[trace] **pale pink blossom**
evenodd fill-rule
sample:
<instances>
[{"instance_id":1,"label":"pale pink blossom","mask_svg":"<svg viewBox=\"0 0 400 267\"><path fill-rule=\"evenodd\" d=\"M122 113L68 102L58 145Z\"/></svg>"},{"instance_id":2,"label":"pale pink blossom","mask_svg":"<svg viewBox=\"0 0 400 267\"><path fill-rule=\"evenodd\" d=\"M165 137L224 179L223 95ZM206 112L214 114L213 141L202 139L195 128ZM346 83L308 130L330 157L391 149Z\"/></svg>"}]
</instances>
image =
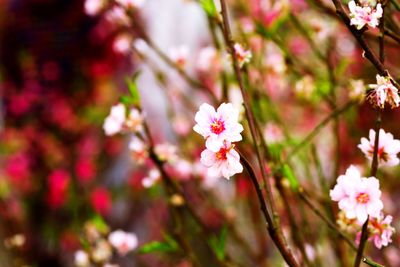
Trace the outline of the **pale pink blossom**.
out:
<instances>
[{"instance_id":1,"label":"pale pink blossom","mask_svg":"<svg viewBox=\"0 0 400 267\"><path fill-rule=\"evenodd\" d=\"M115 105L111 108L111 113L107 116L103 125L103 128L106 134L106 135L111 136L122 131L125 122L126 112L125 106L122 103Z\"/></svg>"},{"instance_id":2,"label":"pale pink blossom","mask_svg":"<svg viewBox=\"0 0 400 267\"><path fill-rule=\"evenodd\" d=\"M207 139L206 142L206 146L210 151L218 152L222 146L225 140L229 142L234 142L242 140L241 132L243 131L243 126L238 122L239 114L239 110L235 108L231 103L223 103L218 107L217 111L209 104L204 103L200 107L198 111L195 116L195 120L197 124L192 129Z\"/></svg>"},{"instance_id":3,"label":"pale pink blossom","mask_svg":"<svg viewBox=\"0 0 400 267\"><path fill-rule=\"evenodd\" d=\"M183 45L176 47L172 47L169 51L169 56L172 61L181 68L184 68L187 62L187 61L189 54L189 49L187 46Z\"/></svg>"},{"instance_id":4,"label":"pale pink blossom","mask_svg":"<svg viewBox=\"0 0 400 267\"><path fill-rule=\"evenodd\" d=\"M364 178L366 177L361 177L359 170L354 166L350 166L347 170L345 175L340 175L337 180L337 184L335 185L334 189L330 191L330 196L333 201L337 201L340 209L344 211L347 218L352 219L356 218L359 224L364 223L369 216L375 218L379 216L383 206L381 199L381 192L379 188L379 181L374 177Z\"/></svg>"},{"instance_id":5,"label":"pale pink blossom","mask_svg":"<svg viewBox=\"0 0 400 267\"><path fill-rule=\"evenodd\" d=\"M393 219L390 215L386 216L386 217L381 213L379 217L375 218L372 218L369 222L369 228L370 236L369 240L372 240L377 248L380 249L384 246L386 246L393 241L392 240L391 238L393 234L395 231L394 227L390 225Z\"/></svg>"},{"instance_id":6,"label":"pale pink blossom","mask_svg":"<svg viewBox=\"0 0 400 267\"><path fill-rule=\"evenodd\" d=\"M157 156L159 160L164 161L171 163L175 162L178 159L177 154L177 147L168 143L162 143L164 144L159 144L155 145L154 150L154 151Z\"/></svg>"},{"instance_id":7,"label":"pale pink blossom","mask_svg":"<svg viewBox=\"0 0 400 267\"><path fill-rule=\"evenodd\" d=\"M179 159L174 163L173 168L174 166L174 172L179 179L184 180L188 180L191 176L193 172L193 165L188 161L184 159Z\"/></svg>"},{"instance_id":8,"label":"pale pink blossom","mask_svg":"<svg viewBox=\"0 0 400 267\"><path fill-rule=\"evenodd\" d=\"M241 173L243 171L243 167L240 162L240 157L237 151L235 151L234 146L229 142L224 142L218 151L213 151L209 149L205 149L201 154L201 163L208 167L208 175L215 177L224 177L228 179L232 176L237 173Z\"/></svg>"},{"instance_id":9,"label":"pale pink blossom","mask_svg":"<svg viewBox=\"0 0 400 267\"><path fill-rule=\"evenodd\" d=\"M363 81L364 80L352 80L350 81L349 94L349 98L353 100L360 101L362 101L364 98L366 90L366 87Z\"/></svg>"},{"instance_id":10,"label":"pale pink blossom","mask_svg":"<svg viewBox=\"0 0 400 267\"><path fill-rule=\"evenodd\" d=\"M312 76L308 75L305 75L303 78L296 82L295 87L295 92L298 97L306 99L310 99L312 96L315 90L315 82Z\"/></svg>"},{"instance_id":11,"label":"pale pink blossom","mask_svg":"<svg viewBox=\"0 0 400 267\"><path fill-rule=\"evenodd\" d=\"M372 8L372 7L368 5L362 6L357 5L354 1L349 1L348 5L350 12L350 16L351 20L350 24L355 26L359 30L365 26L366 25L371 26L369 27L374 28L379 25L379 21L382 16L383 11L381 5L382 4L378 4L377 3L376 8Z\"/></svg>"},{"instance_id":12,"label":"pale pink blossom","mask_svg":"<svg viewBox=\"0 0 400 267\"><path fill-rule=\"evenodd\" d=\"M128 117L126 119L125 124L126 128L133 132L139 132L143 130L143 121L144 119L142 114L138 109L134 108L130 109Z\"/></svg>"},{"instance_id":13,"label":"pale pink blossom","mask_svg":"<svg viewBox=\"0 0 400 267\"><path fill-rule=\"evenodd\" d=\"M130 141L128 146L131 153L131 156L137 163L142 164L148 157L148 153L146 144L136 136L133 136Z\"/></svg>"},{"instance_id":14,"label":"pale pink blossom","mask_svg":"<svg viewBox=\"0 0 400 267\"><path fill-rule=\"evenodd\" d=\"M206 72L214 71L217 72L220 70L221 64L218 54L217 50L212 46L208 46L201 49L198 55L196 63L196 67L199 71Z\"/></svg>"},{"instance_id":15,"label":"pale pink blossom","mask_svg":"<svg viewBox=\"0 0 400 267\"><path fill-rule=\"evenodd\" d=\"M116 37L113 42L113 48L114 52L121 54L127 54L131 51L132 41L131 36L126 34L121 34Z\"/></svg>"},{"instance_id":16,"label":"pale pink blossom","mask_svg":"<svg viewBox=\"0 0 400 267\"><path fill-rule=\"evenodd\" d=\"M106 12L105 16L106 20L112 23L115 23L120 25L129 26L130 22L130 19L126 12L127 11L123 8L118 6L114 6L114 7Z\"/></svg>"},{"instance_id":17,"label":"pale pink blossom","mask_svg":"<svg viewBox=\"0 0 400 267\"><path fill-rule=\"evenodd\" d=\"M126 255L126 254L135 249L138 245L138 240L137 236L133 233L123 232L125 231L119 230L115 230L117 231L113 231L108 237L108 240L112 246L116 249L118 253L122 256Z\"/></svg>"},{"instance_id":18,"label":"pale pink blossom","mask_svg":"<svg viewBox=\"0 0 400 267\"><path fill-rule=\"evenodd\" d=\"M386 102L390 104L392 108L400 106L400 98L398 94L398 90L391 82L390 77L380 76L381 75L376 75L377 84L370 84L369 87L370 89L367 94L367 98L372 105L379 107L383 109Z\"/></svg>"},{"instance_id":19,"label":"pale pink blossom","mask_svg":"<svg viewBox=\"0 0 400 267\"><path fill-rule=\"evenodd\" d=\"M378 148L377 152L378 160L379 165L386 166L393 166L398 165L400 161L397 155L400 151L400 140L395 139L391 133L387 133L382 129L380 129L379 133ZM374 130L370 128L369 135L369 140L365 138L361 138L361 142L358 146L368 159L372 160L373 156L375 139L376 134Z\"/></svg>"},{"instance_id":20,"label":"pale pink blossom","mask_svg":"<svg viewBox=\"0 0 400 267\"><path fill-rule=\"evenodd\" d=\"M263 136L266 142L270 144L279 143L283 141L284 139L284 135L282 129L279 127L274 123L268 123L265 127L263 132Z\"/></svg>"},{"instance_id":21,"label":"pale pink blossom","mask_svg":"<svg viewBox=\"0 0 400 267\"><path fill-rule=\"evenodd\" d=\"M172 120L172 125L177 134L180 135L184 136L188 134L190 132L191 128L191 124L187 117L183 116L184 115L177 114Z\"/></svg>"},{"instance_id":22,"label":"pale pink blossom","mask_svg":"<svg viewBox=\"0 0 400 267\"><path fill-rule=\"evenodd\" d=\"M156 169L151 169L148 174L148 176L147 176L142 179L142 183L143 187L148 188L152 187L161 177L161 173Z\"/></svg>"},{"instance_id":23,"label":"pale pink blossom","mask_svg":"<svg viewBox=\"0 0 400 267\"><path fill-rule=\"evenodd\" d=\"M130 8L139 8L143 6L146 1L147 0L116 0L117 3L124 7L129 9Z\"/></svg>"},{"instance_id":24,"label":"pale pink blossom","mask_svg":"<svg viewBox=\"0 0 400 267\"><path fill-rule=\"evenodd\" d=\"M235 54L239 67L241 68L245 65L243 64L249 63L252 57L252 54L250 50L245 50L241 44L237 43L235 43L234 46Z\"/></svg>"},{"instance_id":25,"label":"pale pink blossom","mask_svg":"<svg viewBox=\"0 0 400 267\"><path fill-rule=\"evenodd\" d=\"M97 15L105 5L107 3L103 0L86 0L84 3L84 9L86 14L92 16Z\"/></svg>"},{"instance_id":26,"label":"pale pink blossom","mask_svg":"<svg viewBox=\"0 0 400 267\"><path fill-rule=\"evenodd\" d=\"M90 265L90 261L89 256L86 252L82 250L79 250L74 253L74 263L76 267L89 267Z\"/></svg>"}]
</instances>

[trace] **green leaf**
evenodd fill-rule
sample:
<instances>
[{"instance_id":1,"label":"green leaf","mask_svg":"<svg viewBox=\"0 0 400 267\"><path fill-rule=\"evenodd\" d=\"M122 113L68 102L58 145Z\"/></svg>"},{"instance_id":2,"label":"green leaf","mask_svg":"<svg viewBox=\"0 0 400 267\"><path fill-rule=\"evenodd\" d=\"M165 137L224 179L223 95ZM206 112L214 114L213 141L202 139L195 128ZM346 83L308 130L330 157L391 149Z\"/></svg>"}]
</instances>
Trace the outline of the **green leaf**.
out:
<instances>
[{"instance_id":1,"label":"green leaf","mask_svg":"<svg viewBox=\"0 0 400 267\"><path fill-rule=\"evenodd\" d=\"M152 241L143 245L138 251L143 254L151 253L155 252L159 252L172 253L178 251L179 247L177 243L172 237L165 233L164 237L164 241Z\"/></svg>"},{"instance_id":2,"label":"green leaf","mask_svg":"<svg viewBox=\"0 0 400 267\"><path fill-rule=\"evenodd\" d=\"M282 166L282 171L285 178L287 178L291 187L293 191L297 192L299 189L299 184L298 180L295 176L291 168L288 164L284 164L283 168Z\"/></svg>"},{"instance_id":3,"label":"green leaf","mask_svg":"<svg viewBox=\"0 0 400 267\"><path fill-rule=\"evenodd\" d=\"M132 105L136 106L140 106L140 95L138 87L136 82L139 75L139 72L138 72L134 74L132 78L126 78L125 80L130 94L129 98L128 96L121 97L121 101L125 101L124 104Z\"/></svg>"},{"instance_id":4,"label":"green leaf","mask_svg":"<svg viewBox=\"0 0 400 267\"><path fill-rule=\"evenodd\" d=\"M227 228L228 227L224 226L221 231L219 235L220 236L213 235L209 240L209 244L210 246L213 250L219 260L223 260L225 257L225 251L227 232Z\"/></svg>"},{"instance_id":5,"label":"green leaf","mask_svg":"<svg viewBox=\"0 0 400 267\"><path fill-rule=\"evenodd\" d=\"M216 17L217 15L217 10L215 5L214 0L200 0L200 4L201 6L208 16L212 17Z\"/></svg>"},{"instance_id":6,"label":"green leaf","mask_svg":"<svg viewBox=\"0 0 400 267\"><path fill-rule=\"evenodd\" d=\"M92 219L91 221L96 228L99 232L104 234L108 232L109 231L109 227L100 215L96 214Z\"/></svg>"}]
</instances>

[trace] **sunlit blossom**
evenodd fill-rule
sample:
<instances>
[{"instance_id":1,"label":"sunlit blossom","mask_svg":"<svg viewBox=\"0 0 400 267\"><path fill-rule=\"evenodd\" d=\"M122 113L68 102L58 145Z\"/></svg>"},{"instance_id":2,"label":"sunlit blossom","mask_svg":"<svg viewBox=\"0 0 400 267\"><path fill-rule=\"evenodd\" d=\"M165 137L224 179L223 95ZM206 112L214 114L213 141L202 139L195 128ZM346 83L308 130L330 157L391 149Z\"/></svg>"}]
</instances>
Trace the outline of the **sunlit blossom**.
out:
<instances>
[{"instance_id":1,"label":"sunlit blossom","mask_svg":"<svg viewBox=\"0 0 400 267\"><path fill-rule=\"evenodd\" d=\"M379 25L379 21L382 16L383 11L381 5L382 4L378 4L377 3L376 8L374 8L368 5L363 6L357 5L355 1L349 1L348 6L350 11L351 25L354 25L359 30L365 26L366 25L371 26L369 27L374 28Z\"/></svg>"},{"instance_id":2,"label":"sunlit blossom","mask_svg":"<svg viewBox=\"0 0 400 267\"><path fill-rule=\"evenodd\" d=\"M239 110L235 108L231 103L224 103L219 106L216 111L211 105L205 103L200 106L199 110L195 116L195 120L197 124L192 129L207 139L206 142L206 146L210 151L218 152L222 145L225 140L229 142L234 142L242 140L241 132L243 131L243 126L238 122L239 114Z\"/></svg>"},{"instance_id":3,"label":"sunlit blossom","mask_svg":"<svg viewBox=\"0 0 400 267\"><path fill-rule=\"evenodd\" d=\"M126 255L126 254L135 249L138 245L138 240L137 236L133 233L128 233L121 230L117 230L115 231L114 231L108 236L108 240L112 246L116 249L118 253L122 256Z\"/></svg>"},{"instance_id":4,"label":"sunlit blossom","mask_svg":"<svg viewBox=\"0 0 400 267\"><path fill-rule=\"evenodd\" d=\"M380 198L381 196L381 192L379 188L379 181L374 177L370 177L368 178L362 177L358 169L351 165L347 170L345 174L338 177L337 182L333 190L330 190L330 196L333 201L337 201L340 209L344 211L347 218L352 219L356 218L359 224L364 223L368 217L378 217L383 207L383 204Z\"/></svg>"},{"instance_id":5,"label":"sunlit blossom","mask_svg":"<svg viewBox=\"0 0 400 267\"><path fill-rule=\"evenodd\" d=\"M400 106L400 98L398 94L398 90L391 82L390 77L380 76L381 75L376 75L377 84L370 84L369 86L370 90L367 93L367 98L372 105L383 109L386 103L390 104L392 108Z\"/></svg>"},{"instance_id":6,"label":"sunlit blossom","mask_svg":"<svg viewBox=\"0 0 400 267\"><path fill-rule=\"evenodd\" d=\"M370 237L369 239L373 241L375 246L379 249L380 249L384 246L386 246L390 243L392 242L392 236L395 231L394 227L390 225L393 219L393 217L389 215L385 216L381 213L380 216L376 218L371 219L369 223L369 227L368 228L370 233Z\"/></svg>"},{"instance_id":7,"label":"sunlit blossom","mask_svg":"<svg viewBox=\"0 0 400 267\"><path fill-rule=\"evenodd\" d=\"M241 44L235 42L234 47L236 59L240 68L244 66L247 63L249 63L252 57L252 54L250 50L245 50Z\"/></svg>"},{"instance_id":8,"label":"sunlit blossom","mask_svg":"<svg viewBox=\"0 0 400 267\"><path fill-rule=\"evenodd\" d=\"M380 129L379 134L378 147L377 151L378 161L379 165L386 166L393 166L398 165L400 161L397 155L400 151L400 140L395 139L391 133L387 133L382 129ZM361 138L361 142L358 146L368 159L372 161L374 151L375 143L375 138L376 132L372 129L370 129L369 134L369 140L366 138Z\"/></svg>"},{"instance_id":9,"label":"sunlit blossom","mask_svg":"<svg viewBox=\"0 0 400 267\"><path fill-rule=\"evenodd\" d=\"M113 106L109 115L107 116L103 125L103 128L106 134L106 135L110 136L120 132L123 128L124 122L125 122L126 112L125 106L121 103L118 104Z\"/></svg>"},{"instance_id":10,"label":"sunlit blossom","mask_svg":"<svg viewBox=\"0 0 400 267\"><path fill-rule=\"evenodd\" d=\"M208 167L208 175L215 177L224 177L228 179L235 174L243 172L243 167L240 162L240 156L236 150L235 152L234 145L228 142L224 142L223 146L221 146L219 150L215 152L209 149L205 149L201 154L201 163Z\"/></svg>"}]
</instances>

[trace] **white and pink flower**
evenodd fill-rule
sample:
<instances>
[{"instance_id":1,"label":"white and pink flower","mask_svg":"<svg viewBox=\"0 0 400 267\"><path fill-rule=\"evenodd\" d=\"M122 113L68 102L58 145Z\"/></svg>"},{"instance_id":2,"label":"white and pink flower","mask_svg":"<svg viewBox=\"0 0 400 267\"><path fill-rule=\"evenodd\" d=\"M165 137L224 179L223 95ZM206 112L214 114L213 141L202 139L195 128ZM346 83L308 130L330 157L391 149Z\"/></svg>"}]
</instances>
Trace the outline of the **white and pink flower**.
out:
<instances>
[{"instance_id":1,"label":"white and pink flower","mask_svg":"<svg viewBox=\"0 0 400 267\"><path fill-rule=\"evenodd\" d=\"M122 256L126 255L126 254L135 249L138 245L138 240L137 236L133 233L128 233L121 230L117 230L115 231L114 231L108 236L108 240L112 246L116 249L118 253Z\"/></svg>"},{"instance_id":2,"label":"white and pink flower","mask_svg":"<svg viewBox=\"0 0 400 267\"><path fill-rule=\"evenodd\" d=\"M147 0L116 0L117 3L125 8L129 9L134 8L139 8L143 6L146 1Z\"/></svg>"},{"instance_id":3,"label":"white and pink flower","mask_svg":"<svg viewBox=\"0 0 400 267\"><path fill-rule=\"evenodd\" d=\"M378 4L377 3L376 8L372 8L372 7L368 5L362 6L357 5L354 1L349 1L348 5L350 12L350 17L351 19L350 24L355 26L359 30L363 28L366 25L370 26L371 28L375 28L379 25L379 21L382 16L383 12L381 5L382 4Z\"/></svg>"},{"instance_id":4,"label":"white and pink flower","mask_svg":"<svg viewBox=\"0 0 400 267\"><path fill-rule=\"evenodd\" d=\"M400 98L398 94L398 90L391 82L390 77L380 76L381 75L376 75L377 84L370 84L369 87L370 89L367 94L367 98L372 105L379 107L383 109L386 102L390 104L392 108L400 106Z\"/></svg>"},{"instance_id":5,"label":"white and pink flower","mask_svg":"<svg viewBox=\"0 0 400 267\"><path fill-rule=\"evenodd\" d=\"M250 50L245 50L241 44L235 42L234 47L236 59L240 68L241 68L245 65L243 64L249 63L252 57L252 54Z\"/></svg>"},{"instance_id":6,"label":"white and pink flower","mask_svg":"<svg viewBox=\"0 0 400 267\"><path fill-rule=\"evenodd\" d=\"M159 160L164 161L171 163L175 162L178 158L177 153L178 148L175 146L171 144L167 143L161 143L163 144L159 144L155 145L154 150L154 151L157 156Z\"/></svg>"},{"instance_id":7,"label":"white and pink flower","mask_svg":"<svg viewBox=\"0 0 400 267\"><path fill-rule=\"evenodd\" d=\"M125 122L126 112L125 106L122 103L115 105L111 108L111 113L107 116L103 125L103 128L106 134L106 135L111 136L122 131Z\"/></svg>"},{"instance_id":8,"label":"white and pink flower","mask_svg":"<svg viewBox=\"0 0 400 267\"><path fill-rule=\"evenodd\" d=\"M161 177L161 173L156 169L151 169L148 174L148 176L147 176L142 179L142 183L143 187L148 188L152 187Z\"/></svg>"},{"instance_id":9,"label":"white and pink flower","mask_svg":"<svg viewBox=\"0 0 400 267\"><path fill-rule=\"evenodd\" d=\"M232 176L237 173L241 173L243 171L243 167L240 162L240 156L237 151L234 150L234 145L229 142L225 141L218 151L213 151L207 148L201 154L201 163L208 167L208 175L215 177L224 177L228 179Z\"/></svg>"},{"instance_id":10,"label":"white and pink flower","mask_svg":"<svg viewBox=\"0 0 400 267\"><path fill-rule=\"evenodd\" d=\"M378 148L377 152L378 160L379 165L386 166L393 166L398 165L400 161L397 155L400 151L400 140L395 139L391 133L387 133L382 129L380 129L379 133ZM369 140L366 138L361 138L361 142L358 146L368 159L372 161L374 150L375 136L376 134L374 130L370 128L369 135Z\"/></svg>"},{"instance_id":11,"label":"white and pink flower","mask_svg":"<svg viewBox=\"0 0 400 267\"><path fill-rule=\"evenodd\" d=\"M84 9L86 14L90 16L94 16L96 15L105 7L106 3L104 0L86 0L84 3Z\"/></svg>"},{"instance_id":12,"label":"white and pink flower","mask_svg":"<svg viewBox=\"0 0 400 267\"><path fill-rule=\"evenodd\" d=\"M131 153L131 156L137 163L142 164L148 157L148 153L146 144L136 136L132 136L128 146Z\"/></svg>"},{"instance_id":13,"label":"white and pink flower","mask_svg":"<svg viewBox=\"0 0 400 267\"><path fill-rule=\"evenodd\" d=\"M382 213L381 213L379 217L371 219L369 222L369 228L370 236L369 240L372 240L377 248L380 249L384 246L386 246L393 241L391 238L392 236L395 231L394 227L390 225L393 219L393 217L389 215L385 217Z\"/></svg>"},{"instance_id":14,"label":"white and pink flower","mask_svg":"<svg viewBox=\"0 0 400 267\"><path fill-rule=\"evenodd\" d=\"M175 64L181 68L184 68L186 65L188 59L189 53L189 48L185 45L180 45L182 46L174 47L170 48L169 52L169 56L170 58Z\"/></svg>"},{"instance_id":15,"label":"white and pink flower","mask_svg":"<svg viewBox=\"0 0 400 267\"><path fill-rule=\"evenodd\" d=\"M197 124L192 129L207 139L205 147L214 152L218 152L223 145L225 141L230 142L234 142L242 140L241 132L243 131L243 126L238 122L239 114L239 110L233 107L233 105L229 103L224 103L220 105L216 111L211 105L204 103L200 107L195 116L195 120Z\"/></svg>"},{"instance_id":16,"label":"white and pink flower","mask_svg":"<svg viewBox=\"0 0 400 267\"><path fill-rule=\"evenodd\" d=\"M337 201L340 209L343 210L348 219L357 219L358 223L362 224L367 220L368 216L375 218L379 216L381 211L383 208L383 204L380 198L381 196L381 192L379 188L379 181L374 177L370 177L368 178L362 177L358 169L351 165L347 170L345 174L338 177L337 182L333 190L330 191L330 196L333 201Z\"/></svg>"}]
</instances>

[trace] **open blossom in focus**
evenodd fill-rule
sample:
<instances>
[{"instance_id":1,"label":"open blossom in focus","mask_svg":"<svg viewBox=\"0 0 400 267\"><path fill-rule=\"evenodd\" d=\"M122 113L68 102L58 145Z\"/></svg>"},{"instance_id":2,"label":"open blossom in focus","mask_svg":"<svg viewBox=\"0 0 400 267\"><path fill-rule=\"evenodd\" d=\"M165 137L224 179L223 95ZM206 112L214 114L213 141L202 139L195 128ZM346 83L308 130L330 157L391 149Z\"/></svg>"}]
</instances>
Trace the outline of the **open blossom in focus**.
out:
<instances>
[{"instance_id":1,"label":"open blossom in focus","mask_svg":"<svg viewBox=\"0 0 400 267\"><path fill-rule=\"evenodd\" d=\"M141 164L147 159L148 155L147 147L144 142L137 137L135 136L133 136L130 141L128 146L131 153L131 157L138 163Z\"/></svg>"},{"instance_id":2,"label":"open blossom in focus","mask_svg":"<svg viewBox=\"0 0 400 267\"><path fill-rule=\"evenodd\" d=\"M174 47L169 50L169 56L172 61L181 68L184 68L187 62L187 61L189 54L189 48L187 47L188 46L182 45L178 47Z\"/></svg>"},{"instance_id":3,"label":"open blossom in focus","mask_svg":"<svg viewBox=\"0 0 400 267\"><path fill-rule=\"evenodd\" d=\"M122 256L126 255L126 254L135 249L138 245L138 240L137 236L133 233L128 233L121 230L117 230L115 231L114 231L108 236L108 240L112 246L116 249L118 253Z\"/></svg>"},{"instance_id":4,"label":"open blossom in focus","mask_svg":"<svg viewBox=\"0 0 400 267\"><path fill-rule=\"evenodd\" d=\"M110 136L115 134L119 132L123 129L123 127L125 120L126 113L125 106L121 103L118 104L113 106L109 115L107 116L103 125L103 128L106 134L106 135Z\"/></svg>"},{"instance_id":5,"label":"open blossom in focus","mask_svg":"<svg viewBox=\"0 0 400 267\"><path fill-rule=\"evenodd\" d=\"M206 146L210 151L218 152L223 145L224 141L233 142L242 140L241 132L243 131L243 126L238 122L239 114L239 110L235 108L231 103L223 103L218 107L217 112L211 105L204 103L200 107L195 116L195 120L197 124L192 129L207 139Z\"/></svg>"},{"instance_id":6,"label":"open blossom in focus","mask_svg":"<svg viewBox=\"0 0 400 267\"><path fill-rule=\"evenodd\" d=\"M369 240L372 240L377 248L380 249L384 246L386 246L393 241L392 240L391 238L393 234L395 231L394 227L390 225L393 219L390 215L386 216L386 217L381 213L379 217L371 219L369 223L369 227L368 228L370 233L370 237Z\"/></svg>"},{"instance_id":7,"label":"open blossom in focus","mask_svg":"<svg viewBox=\"0 0 400 267\"><path fill-rule=\"evenodd\" d=\"M384 108L385 103L388 102L392 108L400 106L400 98L398 94L398 89L390 82L390 77L386 77L378 75L376 75L377 84L369 84L370 89L367 94L367 98L372 105L377 107Z\"/></svg>"},{"instance_id":8,"label":"open blossom in focus","mask_svg":"<svg viewBox=\"0 0 400 267\"><path fill-rule=\"evenodd\" d=\"M244 64L249 63L252 57L252 54L250 50L245 50L241 44L235 42L234 47L236 58L240 68L244 66Z\"/></svg>"},{"instance_id":9,"label":"open blossom in focus","mask_svg":"<svg viewBox=\"0 0 400 267\"><path fill-rule=\"evenodd\" d=\"M152 187L161 177L161 173L156 169L151 169L148 174L148 176L147 176L142 179L142 183L143 187L148 188Z\"/></svg>"},{"instance_id":10,"label":"open blossom in focus","mask_svg":"<svg viewBox=\"0 0 400 267\"><path fill-rule=\"evenodd\" d=\"M337 201L340 209L344 211L347 218L352 219L356 218L359 224L364 223L369 216L375 218L379 216L381 211L383 208L383 204L380 198L381 196L381 192L379 188L379 181L374 177L364 178L366 177L361 177L359 170L354 166L350 166L347 170L345 174L338 177L337 182L333 190L330 190L330 196L333 201Z\"/></svg>"},{"instance_id":11,"label":"open blossom in focus","mask_svg":"<svg viewBox=\"0 0 400 267\"><path fill-rule=\"evenodd\" d=\"M92 16L97 15L100 11L105 5L106 4L105 0L86 0L84 4L84 9L86 14Z\"/></svg>"},{"instance_id":12,"label":"open blossom in focus","mask_svg":"<svg viewBox=\"0 0 400 267\"><path fill-rule=\"evenodd\" d=\"M387 133L382 129L380 129L379 136L379 142L377 154L378 160L379 165L386 166L393 166L398 165L400 161L397 155L400 151L400 140L395 139L391 133ZM373 156L375 137L376 132L372 129L370 129L369 134L369 140L365 138L361 138L361 142L358 146L368 159L372 160Z\"/></svg>"},{"instance_id":13,"label":"open blossom in focus","mask_svg":"<svg viewBox=\"0 0 400 267\"><path fill-rule=\"evenodd\" d=\"M379 21L382 16L383 11L381 5L382 4L377 4L376 8L375 9L368 5L362 6L357 5L354 1L350 1L348 5L350 11L351 25L354 25L359 30L365 26L366 25L367 25L373 28L377 27L379 25Z\"/></svg>"},{"instance_id":14,"label":"open blossom in focus","mask_svg":"<svg viewBox=\"0 0 400 267\"><path fill-rule=\"evenodd\" d=\"M224 177L228 179L232 176L237 173L241 173L243 171L243 167L240 162L240 157L237 151L235 151L234 146L229 142L224 142L223 146L221 146L217 152L213 151L209 149L205 149L201 154L201 163L208 167L208 175L215 177Z\"/></svg>"}]
</instances>

